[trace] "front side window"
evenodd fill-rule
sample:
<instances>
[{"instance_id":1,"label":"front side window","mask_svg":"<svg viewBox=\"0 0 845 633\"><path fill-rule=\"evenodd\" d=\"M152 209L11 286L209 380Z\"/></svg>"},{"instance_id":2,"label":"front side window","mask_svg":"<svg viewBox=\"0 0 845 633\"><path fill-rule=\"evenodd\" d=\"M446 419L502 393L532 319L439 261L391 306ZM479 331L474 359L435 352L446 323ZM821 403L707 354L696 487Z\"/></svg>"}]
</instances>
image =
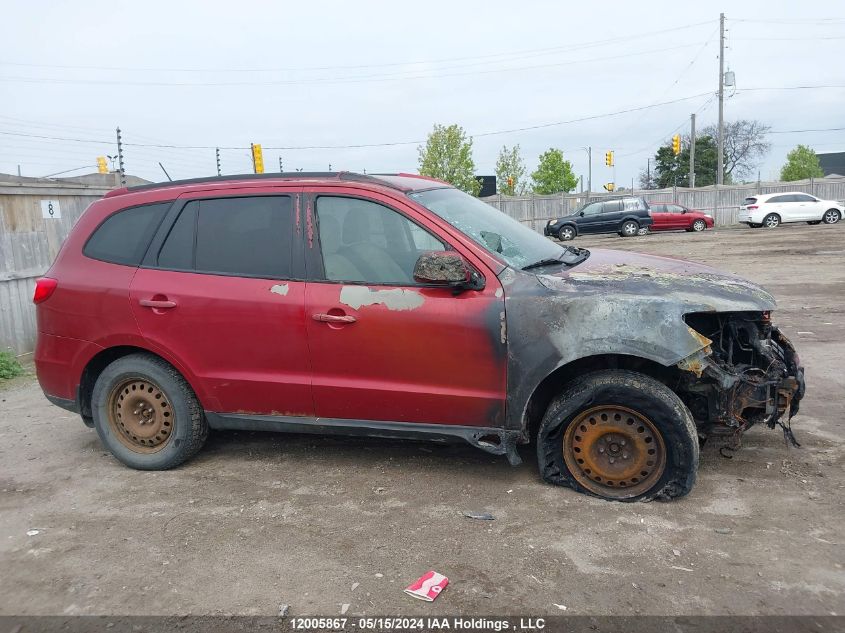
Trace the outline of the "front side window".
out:
<instances>
[{"instance_id":1,"label":"front side window","mask_svg":"<svg viewBox=\"0 0 845 633\"><path fill-rule=\"evenodd\" d=\"M685 211L684 207L682 207L678 205L669 205L668 208L669 212L676 214L683 214Z\"/></svg>"},{"instance_id":2,"label":"front side window","mask_svg":"<svg viewBox=\"0 0 845 633\"><path fill-rule=\"evenodd\" d=\"M587 205L581 210L584 216L596 215L602 212L604 207L604 203L598 202Z\"/></svg>"},{"instance_id":3,"label":"front side window","mask_svg":"<svg viewBox=\"0 0 845 633\"><path fill-rule=\"evenodd\" d=\"M440 217L481 247L503 259L510 266L521 269L538 261L563 258L568 251L511 217L479 199L453 188L440 188L410 193L409 197ZM602 203L595 203L600 210Z\"/></svg>"},{"instance_id":4,"label":"front side window","mask_svg":"<svg viewBox=\"0 0 845 633\"><path fill-rule=\"evenodd\" d=\"M171 203L167 202L127 208L108 217L96 230L87 241L83 249L83 254L92 258L112 263L133 266L139 265L155 232Z\"/></svg>"},{"instance_id":5,"label":"front side window","mask_svg":"<svg viewBox=\"0 0 845 633\"><path fill-rule=\"evenodd\" d=\"M292 204L289 196L258 196L254 197L224 198L192 201L185 205L166 238L158 255L157 265L162 268L228 275L278 279L290 278L292 273Z\"/></svg>"},{"instance_id":6,"label":"front side window","mask_svg":"<svg viewBox=\"0 0 845 633\"><path fill-rule=\"evenodd\" d=\"M807 194L795 194L793 197L796 202L817 202L818 200L812 196Z\"/></svg>"},{"instance_id":7,"label":"front side window","mask_svg":"<svg viewBox=\"0 0 845 633\"><path fill-rule=\"evenodd\" d=\"M417 260L423 252L435 250L446 250L446 245L426 230L396 211L377 203L356 198L333 196L319 196L316 204L318 231L322 253L325 278L331 281L357 282L377 284L414 285L413 271Z\"/></svg>"}]
</instances>

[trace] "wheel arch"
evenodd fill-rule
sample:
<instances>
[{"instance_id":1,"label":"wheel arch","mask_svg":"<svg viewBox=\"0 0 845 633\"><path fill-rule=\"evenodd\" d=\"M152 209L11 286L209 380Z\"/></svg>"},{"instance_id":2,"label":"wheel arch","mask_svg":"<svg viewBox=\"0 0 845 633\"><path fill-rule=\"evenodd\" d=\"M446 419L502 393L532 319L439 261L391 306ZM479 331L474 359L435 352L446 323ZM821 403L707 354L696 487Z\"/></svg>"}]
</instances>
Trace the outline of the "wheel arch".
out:
<instances>
[{"instance_id":1,"label":"wheel arch","mask_svg":"<svg viewBox=\"0 0 845 633\"><path fill-rule=\"evenodd\" d=\"M201 392L197 390L195 377L188 375L182 366L173 359L169 358L150 349L134 345L115 345L101 350L88 361L82 371L80 378L78 396L80 413L84 419L89 420L92 416L91 401L94 385L97 379L106 367L120 358L133 354L139 353L146 354L161 359L175 368L189 385L202 405L205 406Z\"/></svg>"},{"instance_id":2,"label":"wheel arch","mask_svg":"<svg viewBox=\"0 0 845 633\"><path fill-rule=\"evenodd\" d=\"M537 384L528 399L523 414L523 429L529 441L533 441L541 421L551 401L568 383L585 374L608 369L626 369L647 375L665 384L671 388L681 372L676 366L668 367L648 358L623 354L600 354L579 358L556 368Z\"/></svg>"}]
</instances>

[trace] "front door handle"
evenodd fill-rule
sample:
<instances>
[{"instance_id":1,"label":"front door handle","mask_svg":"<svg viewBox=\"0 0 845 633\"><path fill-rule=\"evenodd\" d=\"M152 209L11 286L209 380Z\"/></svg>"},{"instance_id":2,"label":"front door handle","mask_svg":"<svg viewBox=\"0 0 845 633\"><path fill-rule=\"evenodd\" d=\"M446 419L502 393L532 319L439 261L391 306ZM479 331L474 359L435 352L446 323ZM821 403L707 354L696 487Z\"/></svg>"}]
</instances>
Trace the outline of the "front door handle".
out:
<instances>
[{"instance_id":1,"label":"front door handle","mask_svg":"<svg viewBox=\"0 0 845 633\"><path fill-rule=\"evenodd\" d=\"M329 323L349 324L354 323L357 321L356 317L349 315L338 315L322 313L316 313L311 316L315 321Z\"/></svg>"},{"instance_id":2,"label":"front door handle","mask_svg":"<svg viewBox=\"0 0 845 633\"><path fill-rule=\"evenodd\" d=\"M138 301L140 306L147 307L157 309L171 309L176 307L176 303L174 301L166 300L142 299Z\"/></svg>"}]
</instances>

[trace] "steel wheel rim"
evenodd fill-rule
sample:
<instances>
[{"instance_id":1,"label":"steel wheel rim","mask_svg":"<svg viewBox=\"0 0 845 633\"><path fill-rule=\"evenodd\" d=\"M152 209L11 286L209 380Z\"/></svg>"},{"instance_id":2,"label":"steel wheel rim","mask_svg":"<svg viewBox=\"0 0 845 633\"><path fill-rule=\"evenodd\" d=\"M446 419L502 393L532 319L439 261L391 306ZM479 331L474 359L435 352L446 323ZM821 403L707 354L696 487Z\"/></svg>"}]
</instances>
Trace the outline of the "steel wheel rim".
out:
<instances>
[{"instance_id":1,"label":"steel wheel rim","mask_svg":"<svg viewBox=\"0 0 845 633\"><path fill-rule=\"evenodd\" d=\"M650 490L662 476L666 467L667 456L662 436L654 425L646 416L626 407L615 405L600 405L586 410L576 416L567 428L562 441L564 460L569 471L584 488L598 495L615 499L625 499L635 497Z\"/></svg>"},{"instance_id":2,"label":"steel wheel rim","mask_svg":"<svg viewBox=\"0 0 845 633\"><path fill-rule=\"evenodd\" d=\"M769 228L774 228L778 226L779 222L776 217L768 217L765 221L765 225Z\"/></svg>"},{"instance_id":3,"label":"steel wheel rim","mask_svg":"<svg viewBox=\"0 0 845 633\"><path fill-rule=\"evenodd\" d=\"M697 220L693 225L694 230L699 231L703 231L705 228L705 223L701 220Z\"/></svg>"},{"instance_id":4,"label":"steel wheel rim","mask_svg":"<svg viewBox=\"0 0 845 633\"><path fill-rule=\"evenodd\" d=\"M838 214L832 211L830 211L825 214L825 221L830 224L836 223L838 220Z\"/></svg>"},{"instance_id":5,"label":"steel wheel rim","mask_svg":"<svg viewBox=\"0 0 845 633\"><path fill-rule=\"evenodd\" d=\"M175 415L164 391L152 381L146 378L135 377L123 380L113 387L108 397L108 422L113 434L129 449L138 453L154 453L163 449L172 437L175 420Z\"/></svg>"}]
</instances>

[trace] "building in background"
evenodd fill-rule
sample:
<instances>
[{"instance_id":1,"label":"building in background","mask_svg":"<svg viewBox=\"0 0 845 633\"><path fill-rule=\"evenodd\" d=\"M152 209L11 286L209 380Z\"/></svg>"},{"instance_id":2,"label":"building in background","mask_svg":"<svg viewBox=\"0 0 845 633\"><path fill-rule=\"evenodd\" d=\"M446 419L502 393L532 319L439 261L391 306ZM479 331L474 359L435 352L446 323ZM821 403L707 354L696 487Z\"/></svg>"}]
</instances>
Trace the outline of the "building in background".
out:
<instances>
[{"instance_id":1,"label":"building in background","mask_svg":"<svg viewBox=\"0 0 845 633\"><path fill-rule=\"evenodd\" d=\"M823 171L825 176L845 176L845 152L830 152L828 153L821 153L817 154Z\"/></svg>"}]
</instances>

